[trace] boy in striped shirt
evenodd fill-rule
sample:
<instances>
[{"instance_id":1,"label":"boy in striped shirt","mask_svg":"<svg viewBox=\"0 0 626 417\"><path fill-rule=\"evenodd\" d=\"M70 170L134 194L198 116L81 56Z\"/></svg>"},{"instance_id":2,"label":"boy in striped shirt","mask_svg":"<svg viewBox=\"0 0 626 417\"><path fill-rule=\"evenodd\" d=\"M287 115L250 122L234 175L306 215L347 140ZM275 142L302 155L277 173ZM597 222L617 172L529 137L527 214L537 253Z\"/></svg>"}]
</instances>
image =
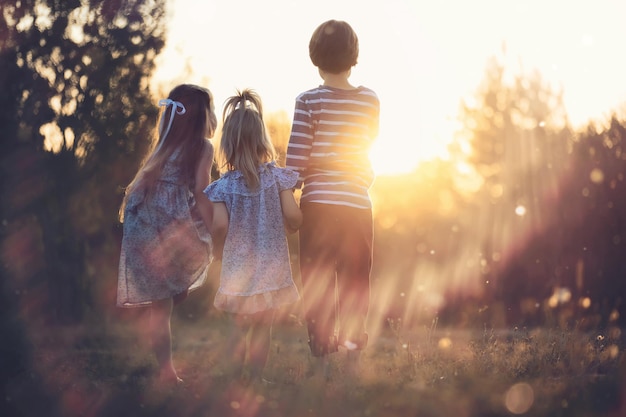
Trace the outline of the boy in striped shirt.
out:
<instances>
[{"instance_id":1,"label":"boy in striped shirt","mask_svg":"<svg viewBox=\"0 0 626 417\"><path fill-rule=\"evenodd\" d=\"M368 191L374 178L368 154L371 146L378 133L379 115L379 101L374 91L362 86L355 87L349 81L352 67L357 63L359 49L357 35L347 22L331 20L320 25L313 34L309 44L309 55L324 82L322 85L304 92L297 97L287 155L287 167L298 172L300 176L296 189L302 187L301 204L303 223L300 229L300 266L303 289L303 299L311 352L313 356L319 358L317 368L327 376L327 355L337 351L339 346L346 348L349 370L356 371L360 351L367 345L368 335L364 326L369 306L373 237L372 206Z\"/></svg>"}]
</instances>

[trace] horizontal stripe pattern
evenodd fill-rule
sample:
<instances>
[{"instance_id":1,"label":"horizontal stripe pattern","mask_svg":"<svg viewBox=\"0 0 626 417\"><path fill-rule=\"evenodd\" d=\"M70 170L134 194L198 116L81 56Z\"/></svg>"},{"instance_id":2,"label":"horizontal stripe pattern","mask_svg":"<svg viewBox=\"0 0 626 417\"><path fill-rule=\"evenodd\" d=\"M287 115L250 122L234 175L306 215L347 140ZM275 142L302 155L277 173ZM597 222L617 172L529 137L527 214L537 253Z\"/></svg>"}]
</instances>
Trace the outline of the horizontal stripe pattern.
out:
<instances>
[{"instance_id":1,"label":"horizontal stripe pattern","mask_svg":"<svg viewBox=\"0 0 626 417\"><path fill-rule=\"evenodd\" d=\"M300 175L297 187L303 186L301 201L339 205L360 208L372 208L368 191L374 177L369 158L369 150L378 133L379 117L379 101L375 92L363 86L353 90L345 90L322 86L301 93L296 99L292 129L287 152L287 168L297 171Z\"/></svg>"}]
</instances>

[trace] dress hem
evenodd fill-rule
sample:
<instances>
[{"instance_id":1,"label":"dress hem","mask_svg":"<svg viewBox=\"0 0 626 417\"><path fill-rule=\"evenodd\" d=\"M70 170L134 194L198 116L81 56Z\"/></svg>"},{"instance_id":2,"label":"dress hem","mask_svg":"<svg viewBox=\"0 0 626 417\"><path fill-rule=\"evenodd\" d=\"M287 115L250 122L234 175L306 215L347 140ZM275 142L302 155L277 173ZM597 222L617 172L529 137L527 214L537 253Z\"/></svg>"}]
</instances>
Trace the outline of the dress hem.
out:
<instances>
[{"instance_id":1,"label":"dress hem","mask_svg":"<svg viewBox=\"0 0 626 417\"><path fill-rule=\"evenodd\" d=\"M227 312L241 314L253 314L291 304L299 300L299 295L296 287L292 285L273 291L257 294L250 296L243 296L229 295L219 292L215 295L214 306L218 309Z\"/></svg>"}]
</instances>

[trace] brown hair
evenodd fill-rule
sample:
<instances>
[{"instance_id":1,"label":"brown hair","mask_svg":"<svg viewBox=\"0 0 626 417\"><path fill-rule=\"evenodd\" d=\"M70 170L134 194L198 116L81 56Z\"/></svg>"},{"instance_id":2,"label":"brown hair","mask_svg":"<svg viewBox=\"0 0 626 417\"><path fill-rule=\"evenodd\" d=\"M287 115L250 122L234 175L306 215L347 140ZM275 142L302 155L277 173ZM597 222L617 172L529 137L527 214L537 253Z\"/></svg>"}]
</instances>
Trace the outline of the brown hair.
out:
<instances>
[{"instance_id":1,"label":"brown hair","mask_svg":"<svg viewBox=\"0 0 626 417\"><path fill-rule=\"evenodd\" d=\"M165 105L161 115L160 128L150 151L146 156L134 178L128 186L119 213L120 220L123 221L123 214L129 194L136 190L142 190L147 196L152 192L165 164L174 151L181 149L178 162L181 167L185 181L190 188L194 187L195 173L204 149L206 136L212 137L217 127L217 120L214 110L214 101L211 92L207 89L193 84L181 84L172 89L168 96L168 100L164 100L160 105Z\"/></svg>"},{"instance_id":2,"label":"brown hair","mask_svg":"<svg viewBox=\"0 0 626 417\"><path fill-rule=\"evenodd\" d=\"M343 21L329 20L317 27L312 36L309 43L309 55L311 60L314 65L324 71L337 74L350 69L357 63L359 48L358 37L350 25Z\"/></svg>"}]
</instances>

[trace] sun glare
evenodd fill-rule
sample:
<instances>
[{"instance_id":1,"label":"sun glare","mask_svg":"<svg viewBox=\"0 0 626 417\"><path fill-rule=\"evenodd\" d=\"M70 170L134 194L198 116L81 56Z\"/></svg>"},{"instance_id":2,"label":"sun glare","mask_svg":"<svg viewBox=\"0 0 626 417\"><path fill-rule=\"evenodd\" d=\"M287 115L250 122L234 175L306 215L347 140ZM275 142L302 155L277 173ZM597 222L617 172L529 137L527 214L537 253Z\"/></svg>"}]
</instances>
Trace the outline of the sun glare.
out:
<instances>
[{"instance_id":1,"label":"sun glare","mask_svg":"<svg viewBox=\"0 0 626 417\"><path fill-rule=\"evenodd\" d=\"M370 153L370 158L374 171L377 176L386 176L408 174L414 171L417 167L419 163L425 159L420 157L421 152L419 147L419 143L408 141L399 145L385 142L386 137L379 137L378 141L374 144Z\"/></svg>"},{"instance_id":2,"label":"sun glare","mask_svg":"<svg viewBox=\"0 0 626 417\"><path fill-rule=\"evenodd\" d=\"M590 26L587 14L563 0L548 5L538 0L507 5L496 0L481 0L476 3L454 1L455 14L450 14L449 6L400 0L394 0L366 7L355 0L347 1L319 0L315 8L302 15L296 3L283 0L224 2L213 1L172 0L166 47L159 59L154 83L166 91L181 80L203 84L211 88L219 107L237 88L253 88L262 96L266 113L280 111L292 112L296 95L322 82L308 55L308 43L312 32L320 23L331 18L348 21L358 34L360 49L358 63L352 70L351 84L368 86L378 93L381 103L380 134L370 154L377 175L392 175L412 172L420 162L436 158L445 158L447 146L452 139L451 119L456 119L460 100L470 97L483 79L487 60L504 52L510 61L528 70L537 69L552 82L563 87L565 104L574 124L602 114L625 98L623 90L614 88L626 67L615 60L617 56L611 47L616 25L605 24ZM573 13L571 21L565 24L558 18L565 7ZM536 21L537 27L530 37L527 27L529 21ZM612 59L611 65L585 66L585 62L607 62ZM560 36L555 37L552 32L558 23ZM498 19L484 12L491 9ZM557 55L548 53L554 50L564 52ZM224 32L233 34L224 39Z\"/></svg>"},{"instance_id":3,"label":"sun glare","mask_svg":"<svg viewBox=\"0 0 626 417\"><path fill-rule=\"evenodd\" d=\"M445 121L438 123L431 121L431 127L424 122L421 127L419 121L409 119L409 115L402 115L403 108L401 104L402 92L397 97L389 99L385 98L380 102L391 112L396 113L396 117L387 117L385 113L381 117L380 133L373 145L370 154L370 158L376 175L399 175L413 173L420 163L437 158L448 159L448 146L454 135L454 125ZM405 125L398 124L398 119L411 120L411 122Z\"/></svg>"}]
</instances>

